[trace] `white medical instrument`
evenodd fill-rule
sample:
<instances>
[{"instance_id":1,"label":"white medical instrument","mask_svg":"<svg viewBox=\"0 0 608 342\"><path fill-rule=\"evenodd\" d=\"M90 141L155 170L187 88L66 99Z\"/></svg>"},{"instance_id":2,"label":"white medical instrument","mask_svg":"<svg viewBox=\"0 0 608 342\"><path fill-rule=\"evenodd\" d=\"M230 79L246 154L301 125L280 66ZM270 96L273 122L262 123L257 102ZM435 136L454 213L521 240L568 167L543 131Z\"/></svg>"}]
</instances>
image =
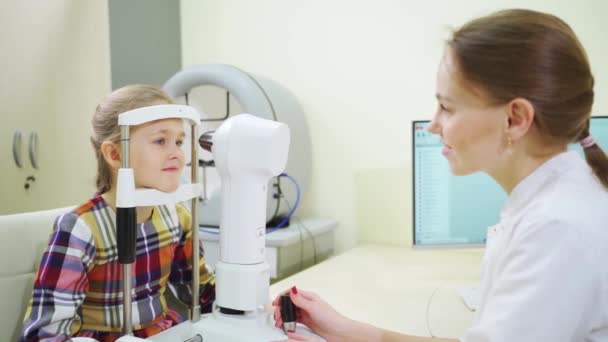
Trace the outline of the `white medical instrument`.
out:
<instances>
[{"instance_id":1,"label":"white medical instrument","mask_svg":"<svg viewBox=\"0 0 608 342\"><path fill-rule=\"evenodd\" d=\"M285 124L260 118L247 114L241 114L227 119L214 134L207 134L201 137L200 144L211 148L221 179L222 204L220 224L221 259L216 268L216 298L212 313L200 316L199 293L199 244L198 229L192 229L193 257L191 316L189 320L145 340L132 336L131 313L131 296L123 295L123 335L117 342L140 341L236 342L241 341L273 341L287 339L282 330L275 327L272 315L264 310L264 305L269 302L269 280L268 267L264 255L265 250L266 202L268 180L284 170L287 161L290 137L289 128ZM135 259L136 207L170 204L188 200L192 200L192 223L197 223L198 197L201 192L201 185L196 183L198 165L191 163L191 184L182 184L173 194L151 189L136 189L133 171L129 166L129 127L155 120L171 118L187 119L190 123L192 160L197 160L197 130L201 115L193 107L181 105L157 105L133 110L120 115L122 162L118 175L117 206L117 240L119 252L119 262L123 264L123 279L131 279L131 264ZM131 294L132 286L130 281L123 281L123 294Z\"/></svg>"}]
</instances>

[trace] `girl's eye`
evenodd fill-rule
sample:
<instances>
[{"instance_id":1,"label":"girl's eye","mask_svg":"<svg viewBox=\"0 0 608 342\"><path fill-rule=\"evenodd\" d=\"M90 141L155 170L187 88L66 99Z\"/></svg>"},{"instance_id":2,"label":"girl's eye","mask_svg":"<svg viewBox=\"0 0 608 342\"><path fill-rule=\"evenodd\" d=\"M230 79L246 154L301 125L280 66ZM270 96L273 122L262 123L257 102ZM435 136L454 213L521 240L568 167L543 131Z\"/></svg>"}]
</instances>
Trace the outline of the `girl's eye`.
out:
<instances>
[{"instance_id":1,"label":"girl's eye","mask_svg":"<svg viewBox=\"0 0 608 342\"><path fill-rule=\"evenodd\" d=\"M164 145L165 143L165 139L163 138L162 138L155 140L154 143L160 145Z\"/></svg>"},{"instance_id":2,"label":"girl's eye","mask_svg":"<svg viewBox=\"0 0 608 342\"><path fill-rule=\"evenodd\" d=\"M183 140L177 140L176 143L177 146L182 146L183 144Z\"/></svg>"}]
</instances>

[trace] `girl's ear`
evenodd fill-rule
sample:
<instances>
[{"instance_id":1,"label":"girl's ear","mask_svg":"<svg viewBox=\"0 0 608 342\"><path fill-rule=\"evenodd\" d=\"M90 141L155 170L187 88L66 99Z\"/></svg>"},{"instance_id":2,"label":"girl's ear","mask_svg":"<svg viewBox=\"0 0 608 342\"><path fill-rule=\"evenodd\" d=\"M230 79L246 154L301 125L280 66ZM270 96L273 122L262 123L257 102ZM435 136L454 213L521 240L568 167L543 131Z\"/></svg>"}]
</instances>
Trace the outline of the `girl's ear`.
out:
<instances>
[{"instance_id":1,"label":"girl's ear","mask_svg":"<svg viewBox=\"0 0 608 342\"><path fill-rule=\"evenodd\" d=\"M101 145L100 149L103 156L106 162L113 170L117 170L120 168L121 164L120 146L119 145L109 141L104 141Z\"/></svg>"}]
</instances>

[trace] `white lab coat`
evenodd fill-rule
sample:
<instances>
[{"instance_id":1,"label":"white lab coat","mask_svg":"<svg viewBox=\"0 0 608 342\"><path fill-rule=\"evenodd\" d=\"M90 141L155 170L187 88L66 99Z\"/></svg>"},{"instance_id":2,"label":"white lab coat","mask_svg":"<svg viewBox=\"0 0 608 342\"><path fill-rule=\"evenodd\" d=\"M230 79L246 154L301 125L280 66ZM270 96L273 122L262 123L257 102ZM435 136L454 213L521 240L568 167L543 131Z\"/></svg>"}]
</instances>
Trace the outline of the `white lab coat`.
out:
<instances>
[{"instance_id":1,"label":"white lab coat","mask_svg":"<svg viewBox=\"0 0 608 342\"><path fill-rule=\"evenodd\" d=\"M462 342L591 342L608 341L608 193L595 177L584 159L575 152L564 152L546 162L516 186L501 211L500 222L488 230L486 251L482 262L481 301L471 327L462 338Z\"/></svg>"}]
</instances>

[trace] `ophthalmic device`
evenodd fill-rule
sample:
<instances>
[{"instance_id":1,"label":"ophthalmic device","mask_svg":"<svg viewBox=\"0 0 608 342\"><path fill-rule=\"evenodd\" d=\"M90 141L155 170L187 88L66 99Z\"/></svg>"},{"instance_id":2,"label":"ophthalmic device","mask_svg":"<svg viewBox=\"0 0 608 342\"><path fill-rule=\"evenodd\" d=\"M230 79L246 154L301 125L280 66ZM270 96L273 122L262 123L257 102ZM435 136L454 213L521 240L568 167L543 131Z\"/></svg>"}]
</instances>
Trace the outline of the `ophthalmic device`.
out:
<instances>
[{"instance_id":1,"label":"ophthalmic device","mask_svg":"<svg viewBox=\"0 0 608 342\"><path fill-rule=\"evenodd\" d=\"M200 115L194 107L181 105L159 105L135 109L120 115L122 147L122 164L118 174L117 207L117 237L119 253L119 262L123 264L123 288L124 294L123 313L123 335L117 342L150 341L162 342L175 341L234 342L277 341L287 339L282 330L275 327L272 314L264 310L264 305L269 304L269 267L265 260L265 241L267 190L269 180L283 171L287 162L290 139L289 128L283 123L259 118L248 114L239 114L228 119L212 134L205 134L197 141ZM132 336L131 315L131 281L131 264L135 261L136 207L172 204L191 199L193 230L193 254L191 319L145 340ZM199 242L197 222L198 199L202 189L198 182L197 163L191 163L191 184L183 184L174 193L166 193L152 189L135 189L133 171L129 165L129 127L151 121L168 118L180 118L189 122L191 130L191 152L193 161L198 160L197 142L204 148L212 151L221 181L220 260L216 266L216 299L212 313L201 316L199 303ZM87 341L92 339L76 338L74 340ZM299 327L300 332L306 329Z\"/></svg>"}]
</instances>

